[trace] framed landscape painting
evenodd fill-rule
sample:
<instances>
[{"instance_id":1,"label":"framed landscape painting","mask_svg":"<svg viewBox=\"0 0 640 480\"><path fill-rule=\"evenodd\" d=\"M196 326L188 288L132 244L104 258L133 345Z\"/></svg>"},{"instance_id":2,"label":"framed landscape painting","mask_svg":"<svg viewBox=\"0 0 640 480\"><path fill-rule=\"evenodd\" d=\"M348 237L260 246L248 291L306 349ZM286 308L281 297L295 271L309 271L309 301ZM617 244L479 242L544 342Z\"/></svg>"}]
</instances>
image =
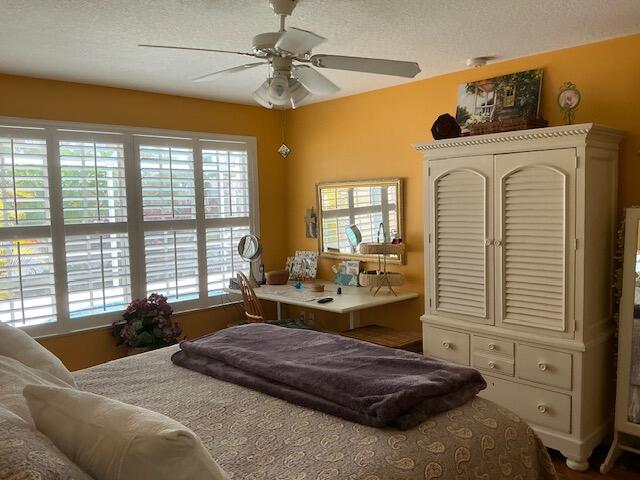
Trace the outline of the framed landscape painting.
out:
<instances>
[{"instance_id":1,"label":"framed landscape painting","mask_svg":"<svg viewBox=\"0 0 640 480\"><path fill-rule=\"evenodd\" d=\"M460 85L458 92L458 98L456 112L456 119L463 131L469 131L468 127L473 124L500 121L518 117L537 118L539 114L540 96L541 92L543 69L535 69L501 76Z\"/></svg>"}]
</instances>

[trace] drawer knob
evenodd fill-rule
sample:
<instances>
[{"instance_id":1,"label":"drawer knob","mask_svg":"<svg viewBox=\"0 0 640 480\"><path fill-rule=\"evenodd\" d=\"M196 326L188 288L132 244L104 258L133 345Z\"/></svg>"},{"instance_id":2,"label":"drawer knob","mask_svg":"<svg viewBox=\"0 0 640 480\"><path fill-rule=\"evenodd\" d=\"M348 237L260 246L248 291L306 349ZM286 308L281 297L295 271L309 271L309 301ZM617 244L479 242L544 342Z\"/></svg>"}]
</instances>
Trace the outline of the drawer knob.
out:
<instances>
[{"instance_id":1,"label":"drawer knob","mask_svg":"<svg viewBox=\"0 0 640 480\"><path fill-rule=\"evenodd\" d=\"M500 247L502 245L502 241L500 240L495 240L494 243L495 246Z\"/></svg>"},{"instance_id":2,"label":"drawer knob","mask_svg":"<svg viewBox=\"0 0 640 480\"><path fill-rule=\"evenodd\" d=\"M544 371L548 370L546 369L548 368L546 363L542 362L538 362L538 366L539 370Z\"/></svg>"},{"instance_id":3,"label":"drawer knob","mask_svg":"<svg viewBox=\"0 0 640 480\"><path fill-rule=\"evenodd\" d=\"M493 343L492 343L488 344L489 351L490 350L494 350L496 349L496 345Z\"/></svg>"},{"instance_id":4,"label":"drawer knob","mask_svg":"<svg viewBox=\"0 0 640 480\"><path fill-rule=\"evenodd\" d=\"M493 361L489 361L488 364L489 368L494 369L496 366L495 362Z\"/></svg>"},{"instance_id":5,"label":"drawer knob","mask_svg":"<svg viewBox=\"0 0 640 480\"><path fill-rule=\"evenodd\" d=\"M442 345L444 349L449 349L451 348L451 344L449 342L445 341L444 342L443 340Z\"/></svg>"},{"instance_id":6,"label":"drawer knob","mask_svg":"<svg viewBox=\"0 0 640 480\"><path fill-rule=\"evenodd\" d=\"M538 404L537 406L537 410L541 413L543 414L547 412L547 407L543 404Z\"/></svg>"},{"instance_id":7,"label":"drawer knob","mask_svg":"<svg viewBox=\"0 0 640 480\"><path fill-rule=\"evenodd\" d=\"M487 239L489 238L485 239L484 244L486 246L491 246L493 242L492 239Z\"/></svg>"}]
</instances>

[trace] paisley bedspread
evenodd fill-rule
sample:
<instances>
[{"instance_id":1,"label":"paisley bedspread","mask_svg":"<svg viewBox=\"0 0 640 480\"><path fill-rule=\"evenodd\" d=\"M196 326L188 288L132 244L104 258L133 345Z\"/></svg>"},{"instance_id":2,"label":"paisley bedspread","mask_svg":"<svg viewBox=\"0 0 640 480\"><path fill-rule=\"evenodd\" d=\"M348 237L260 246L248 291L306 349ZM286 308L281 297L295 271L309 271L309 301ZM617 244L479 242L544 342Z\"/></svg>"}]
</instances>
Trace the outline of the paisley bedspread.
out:
<instances>
[{"instance_id":1,"label":"paisley bedspread","mask_svg":"<svg viewBox=\"0 0 640 480\"><path fill-rule=\"evenodd\" d=\"M173 365L169 359L178 347L171 347L95 366L74 374L80 388L162 413L181 422L197 433L212 454L233 480L412 480L417 479L538 480L555 479L556 475L545 448L529 426L514 414L489 401L477 397L460 407L432 417L413 429L404 431L368 427L295 405L237 385L228 383Z\"/></svg>"}]
</instances>

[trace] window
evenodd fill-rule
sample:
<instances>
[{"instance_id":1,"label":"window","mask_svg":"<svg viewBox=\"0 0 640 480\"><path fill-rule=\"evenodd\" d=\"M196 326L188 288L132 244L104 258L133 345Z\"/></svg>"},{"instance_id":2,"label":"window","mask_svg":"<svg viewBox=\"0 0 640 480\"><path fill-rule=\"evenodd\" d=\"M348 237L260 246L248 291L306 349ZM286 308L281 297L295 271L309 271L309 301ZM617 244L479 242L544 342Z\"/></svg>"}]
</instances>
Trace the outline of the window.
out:
<instances>
[{"instance_id":1,"label":"window","mask_svg":"<svg viewBox=\"0 0 640 480\"><path fill-rule=\"evenodd\" d=\"M8 129L0 133L0 321L20 326L54 322L56 314L56 297L50 220L51 212L49 197L47 145L43 131L13 131Z\"/></svg>"},{"instance_id":2,"label":"window","mask_svg":"<svg viewBox=\"0 0 640 480\"><path fill-rule=\"evenodd\" d=\"M103 136L70 132L61 132L57 145L61 176L62 203L65 232L68 308L70 318L75 319L106 312L122 310L131 300L131 288L127 226L127 206L124 146L122 136Z\"/></svg>"},{"instance_id":3,"label":"window","mask_svg":"<svg viewBox=\"0 0 640 480\"><path fill-rule=\"evenodd\" d=\"M131 287L129 257L128 237L126 233L71 235L66 237L65 242L69 311L71 319L98 313L123 310L125 305L131 301Z\"/></svg>"},{"instance_id":4,"label":"window","mask_svg":"<svg viewBox=\"0 0 640 480\"><path fill-rule=\"evenodd\" d=\"M227 285L229 281L239 270L248 275L249 271L249 266L247 262L241 259L236 248L241 237L250 233L249 226L230 227L208 228L206 234L207 262L207 275L208 295L212 296L218 294Z\"/></svg>"},{"instance_id":5,"label":"window","mask_svg":"<svg viewBox=\"0 0 640 480\"><path fill-rule=\"evenodd\" d=\"M248 275L250 265L241 259L237 251L237 245L240 238L251 232L250 223L250 184L249 163L247 151L238 149L237 145L223 145L211 142L202 149L204 193L207 261L207 290L209 297L217 294L239 270Z\"/></svg>"},{"instance_id":6,"label":"window","mask_svg":"<svg viewBox=\"0 0 640 480\"><path fill-rule=\"evenodd\" d=\"M241 235L257 232L257 188L255 139L248 137L231 137L103 126L4 119L0 128L0 321L22 326L37 335L64 332L112 323L131 300L155 292L167 295L177 310L204 307L220 303L219 296L231 277L239 271L248 272L249 265L238 256L236 248Z\"/></svg>"},{"instance_id":7,"label":"window","mask_svg":"<svg viewBox=\"0 0 640 480\"><path fill-rule=\"evenodd\" d=\"M145 246L145 258L147 282L146 287L146 295L156 292L167 296L170 301L197 298L199 293L198 250L197 249L198 243L196 229L173 230L145 232L144 238Z\"/></svg>"},{"instance_id":8,"label":"window","mask_svg":"<svg viewBox=\"0 0 640 480\"><path fill-rule=\"evenodd\" d=\"M30 238L10 241L0 241L0 321L18 326L24 326L54 322L56 313L52 247L50 238Z\"/></svg>"},{"instance_id":9,"label":"window","mask_svg":"<svg viewBox=\"0 0 640 480\"><path fill-rule=\"evenodd\" d=\"M171 301L193 299L199 296L200 290L198 252L198 237L196 227L196 199L194 150L191 143L172 139L159 139L143 138L138 140L137 148L140 161L140 173L142 189L146 275L146 294L154 292L165 294Z\"/></svg>"},{"instance_id":10,"label":"window","mask_svg":"<svg viewBox=\"0 0 640 480\"><path fill-rule=\"evenodd\" d=\"M155 146L143 144L139 146L140 169L142 182L143 216L145 221L162 220L192 219L196 218L193 150L189 148L184 148L168 146Z\"/></svg>"},{"instance_id":11,"label":"window","mask_svg":"<svg viewBox=\"0 0 640 480\"><path fill-rule=\"evenodd\" d=\"M62 180L63 204L65 224L73 224L126 222L127 215L126 206L125 170L124 161L124 147L122 143L87 141L78 142L66 141L59 141L59 157Z\"/></svg>"}]
</instances>

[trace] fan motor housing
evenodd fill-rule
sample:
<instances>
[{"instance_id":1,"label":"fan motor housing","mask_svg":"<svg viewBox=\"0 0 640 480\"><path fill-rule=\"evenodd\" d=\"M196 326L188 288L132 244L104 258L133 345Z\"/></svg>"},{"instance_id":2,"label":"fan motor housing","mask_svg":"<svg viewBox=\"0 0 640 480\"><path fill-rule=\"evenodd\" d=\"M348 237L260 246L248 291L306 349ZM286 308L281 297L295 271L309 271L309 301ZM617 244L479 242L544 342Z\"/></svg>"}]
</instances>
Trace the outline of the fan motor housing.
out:
<instances>
[{"instance_id":1,"label":"fan motor housing","mask_svg":"<svg viewBox=\"0 0 640 480\"><path fill-rule=\"evenodd\" d=\"M274 47L276 43L282 34L282 32L268 32L266 33L258 34L253 39L253 52L260 57L279 56L283 54Z\"/></svg>"},{"instance_id":2,"label":"fan motor housing","mask_svg":"<svg viewBox=\"0 0 640 480\"><path fill-rule=\"evenodd\" d=\"M287 15L287 16L291 15L299 0L269 0L271 7L276 15Z\"/></svg>"}]
</instances>

